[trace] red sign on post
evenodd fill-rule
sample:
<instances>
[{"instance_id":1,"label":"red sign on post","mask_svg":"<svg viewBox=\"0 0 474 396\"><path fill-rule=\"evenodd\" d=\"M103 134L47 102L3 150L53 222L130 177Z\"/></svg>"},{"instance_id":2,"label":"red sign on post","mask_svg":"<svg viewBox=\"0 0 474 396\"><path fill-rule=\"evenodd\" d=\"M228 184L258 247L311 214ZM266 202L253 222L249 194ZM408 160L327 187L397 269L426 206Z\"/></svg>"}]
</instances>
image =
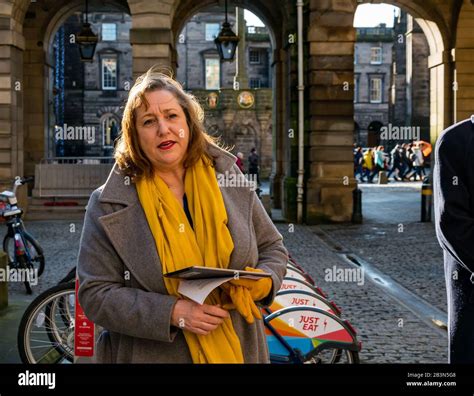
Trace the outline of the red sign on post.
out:
<instances>
[{"instance_id":1,"label":"red sign on post","mask_svg":"<svg viewBox=\"0 0 474 396\"><path fill-rule=\"evenodd\" d=\"M94 354L94 323L88 319L85 315L83 310L79 303L78 298L79 281L76 278L75 293L75 313L74 348L74 355L78 357L92 357Z\"/></svg>"}]
</instances>

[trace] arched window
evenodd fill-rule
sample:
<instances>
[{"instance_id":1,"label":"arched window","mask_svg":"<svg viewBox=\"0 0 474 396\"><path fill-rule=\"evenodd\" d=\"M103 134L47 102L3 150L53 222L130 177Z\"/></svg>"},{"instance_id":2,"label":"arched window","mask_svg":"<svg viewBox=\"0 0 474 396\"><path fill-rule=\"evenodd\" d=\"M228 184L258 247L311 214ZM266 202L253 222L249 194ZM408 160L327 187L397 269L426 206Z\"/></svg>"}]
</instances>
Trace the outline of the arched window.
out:
<instances>
[{"instance_id":1,"label":"arched window","mask_svg":"<svg viewBox=\"0 0 474 396\"><path fill-rule=\"evenodd\" d=\"M102 143L104 148L114 148L114 142L117 138L119 134L120 130L120 125L119 118L115 115L110 113L102 116L101 119Z\"/></svg>"},{"instance_id":2,"label":"arched window","mask_svg":"<svg viewBox=\"0 0 474 396\"><path fill-rule=\"evenodd\" d=\"M372 121L374 122L371 122L368 128L368 147L372 147L380 145L380 131L383 126L382 122L376 121Z\"/></svg>"}]
</instances>

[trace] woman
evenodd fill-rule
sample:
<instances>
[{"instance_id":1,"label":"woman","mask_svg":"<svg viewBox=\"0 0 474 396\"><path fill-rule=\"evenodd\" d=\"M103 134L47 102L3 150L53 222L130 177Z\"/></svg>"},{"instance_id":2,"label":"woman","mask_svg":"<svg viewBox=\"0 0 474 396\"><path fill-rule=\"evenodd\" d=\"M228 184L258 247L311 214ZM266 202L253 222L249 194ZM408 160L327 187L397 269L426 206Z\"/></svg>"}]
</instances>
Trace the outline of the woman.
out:
<instances>
[{"instance_id":1,"label":"woman","mask_svg":"<svg viewBox=\"0 0 474 396\"><path fill-rule=\"evenodd\" d=\"M122 132L115 154L116 163L105 185L93 192L87 208L78 261L79 300L88 318L105 329L99 338L96 354L96 362L139 363L259 363L270 361L263 326L256 303L264 307L271 303L286 271L287 253L279 234L253 191L248 187L219 187L216 174L241 175L233 155L216 145L214 140L204 132L202 124L203 112L198 102L170 77L150 70L138 79L130 92L122 120ZM178 292L178 280L167 278L162 274L195 265L269 272L272 277L252 282L237 279L212 292L203 306L181 297Z\"/></svg>"},{"instance_id":2,"label":"woman","mask_svg":"<svg viewBox=\"0 0 474 396\"><path fill-rule=\"evenodd\" d=\"M364 175L369 183L370 181L371 183L371 179L370 177L372 170L374 166L373 159L373 151L370 147L363 155L363 165Z\"/></svg>"},{"instance_id":3,"label":"woman","mask_svg":"<svg viewBox=\"0 0 474 396\"><path fill-rule=\"evenodd\" d=\"M415 181L417 180L417 176L419 176L420 181L423 180L423 167L424 161L422 152L417 144L415 144L413 148L413 152L411 156L412 163L414 171L414 175L413 176Z\"/></svg>"},{"instance_id":4,"label":"woman","mask_svg":"<svg viewBox=\"0 0 474 396\"><path fill-rule=\"evenodd\" d=\"M243 160L244 156L242 152L238 152L237 155L236 163L239 169L243 174L244 172L244 165Z\"/></svg>"}]
</instances>

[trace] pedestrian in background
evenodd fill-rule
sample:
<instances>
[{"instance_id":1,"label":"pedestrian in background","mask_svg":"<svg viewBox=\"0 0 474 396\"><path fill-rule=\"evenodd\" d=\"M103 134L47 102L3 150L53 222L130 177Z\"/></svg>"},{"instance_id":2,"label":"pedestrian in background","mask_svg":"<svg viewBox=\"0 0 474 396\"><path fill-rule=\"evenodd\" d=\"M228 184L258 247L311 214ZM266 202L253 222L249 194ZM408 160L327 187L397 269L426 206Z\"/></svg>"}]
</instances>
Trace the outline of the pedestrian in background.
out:
<instances>
[{"instance_id":1,"label":"pedestrian in background","mask_svg":"<svg viewBox=\"0 0 474 396\"><path fill-rule=\"evenodd\" d=\"M373 156L373 151L370 147L363 155L363 174L367 179L368 182L371 182L370 176L373 168L374 167Z\"/></svg>"},{"instance_id":2,"label":"pedestrian in background","mask_svg":"<svg viewBox=\"0 0 474 396\"><path fill-rule=\"evenodd\" d=\"M424 164L423 154L418 145L415 145L412 152L411 157L412 162L414 171L414 175L413 176L415 182L417 180L417 176L419 176L420 182L423 178L423 162Z\"/></svg>"},{"instance_id":3,"label":"pedestrian in background","mask_svg":"<svg viewBox=\"0 0 474 396\"><path fill-rule=\"evenodd\" d=\"M403 180L401 179L402 173L402 164L401 147L398 143L391 152L391 168L387 176L388 180L393 173L394 175L394 179L398 181ZM397 174L395 174L395 171L397 171Z\"/></svg>"},{"instance_id":4,"label":"pedestrian in background","mask_svg":"<svg viewBox=\"0 0 474 396\"><path fill-rule=\"evenodd\" d=\"M374 167L371 175L369 180L372 182L375 176L379 174L379 172L385 170L385 160L386 158L383 146L379 146L375 149L374 154Z\"/></svg>"},{"instance_id":5,"label":"pedestrian in background","mask_svg":"<svg viewBox=\"0 0 474 396\"><path fill-rule=\"evenodd\" d=\"M244 165L243 160L244 156L242 152L238 152L237 154L237 158L236 163L239 168L243 174L244 172L245 174L244 170Z\"/></svg>"},{"instance_id":6,"label":"pedestrian in background","mask_svg":"<svg viewBox=\"0 0 474 396\"><path fill-rule=\"evenodd\" d=\"M364 181L363 168L363 155L362 148L359 146L355 148L354 155L354 176L356 179L358 174L360 177L360 181Z\"/></svg>"},{"instance_id":7,"label":"pedestrian in background","mask_svg":"<svg viewBox=\"0 0 474 396\"><path fill-rule=\"evenodd\" d=\"M260 186L259 169L259 157L257 153L256 152L256 148L252 148L250 154L248 158L248 173L253 176L252 179L257 181L257 186Z\"/></svg>"}]
</instances>

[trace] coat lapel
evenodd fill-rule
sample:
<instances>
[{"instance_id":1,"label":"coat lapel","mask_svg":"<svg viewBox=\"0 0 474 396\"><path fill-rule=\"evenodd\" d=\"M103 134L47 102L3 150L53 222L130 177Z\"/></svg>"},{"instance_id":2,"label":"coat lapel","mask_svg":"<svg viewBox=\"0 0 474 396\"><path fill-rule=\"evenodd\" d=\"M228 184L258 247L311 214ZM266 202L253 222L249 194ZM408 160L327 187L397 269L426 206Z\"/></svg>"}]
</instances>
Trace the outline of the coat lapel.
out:
<instances>
[{"instance_id":1,"label":"coat lapel","mask_svg":"<svg viewBox=\"0 0 474 396\"><path fill-rule=\"evenodd\" d=\"M139 201L135 186L115 165L109 177L99 198L100 202L123 205L124 206L110 214L102 216L99 220L115 249L134 278L142 285L145 290L163 293L167 292L163 281L161 265L153 237L144 213Z\"/></svg>"}]
</instances>

